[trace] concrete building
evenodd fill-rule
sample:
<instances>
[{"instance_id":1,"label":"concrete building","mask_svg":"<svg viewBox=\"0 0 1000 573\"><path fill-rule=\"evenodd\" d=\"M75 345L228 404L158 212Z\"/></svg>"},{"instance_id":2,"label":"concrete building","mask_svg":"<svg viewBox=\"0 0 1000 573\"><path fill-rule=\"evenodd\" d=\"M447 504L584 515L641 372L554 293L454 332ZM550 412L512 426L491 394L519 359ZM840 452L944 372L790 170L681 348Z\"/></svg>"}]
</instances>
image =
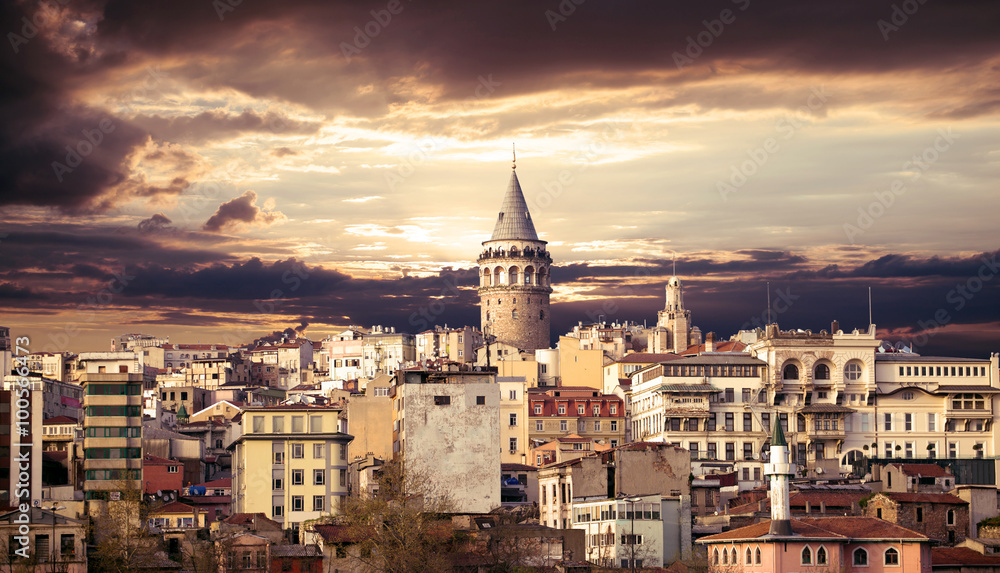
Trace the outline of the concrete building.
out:
<instances>
[{"instance_id":1,"label":"concrete building","mask_svg":"<svg viewBox=\"0 0 1000 573\"><path fill-rule=\"evenodd\" d=\"M33 507L24 515L19 511L6 512L0 515L0 550L4 556L3 563L12 571L20 571L34 573L45 573L56 570L66 573L84 573L88 572L87 551L88 523L56 513L42 507ZM31 524L27 536L23 532L25 515ZM22 545L17 539L23 536L27 542ZM15 554L15 550L24 550L24 553Z\"/></svg>"},{"instance_id":2,"label":"concrete building","mask_svg":"<svg viewBox=\"0 0 1000 573\"><path fill-rule=\"evenodd\" d=\"M587 346L584 340L565 336L560 336L558 344L559 375L556 383L561 386L584 386L600 390L603 386L603 368L611 359L607 357L601 349Z\"/></svg>"},{"instance_id":3,"label":"concrete building","mask_svg":"<svg viewBox=\"0 0 1000 573\"><path fill-rule=\"evenodd\" d=\"M617 394L616 389L620 388L624 391L631 391L631 375L642 369L668 361L682 358L680 354L668 353L655 353L637 352L626 355L620 359L603 366L603 393L608 394Z\"/></svg>"},{"instance_id":4,"label":"concrete building","mask_svg":"<svg viewBox=\"0 0 1000 573\"><path fill-rule=\"evenodd\" d=\"M130 333L111 338L111 352L131 352L139 349L143 349L165 345L169 343L169 336L165 337L159 337L152 335L137 333Z\"/></svg>"},{"instance_id":5,"label":"concrete building","mask_svg":"<svg viewBox=\"0 0 1000 573\"><path fill-rule=\"evenodd\" d=\"M391 458L393 453L393 401L391 397L393 378L387 375L380 375L367 384L364 394L351 396L346 405L346 414L354 439L349 446L349 459L353 460L364 457L370 454L383 460Z\"/></svg>"},{"instance_id":6,"label":"concrete building","mask_svg":"<svg viewBox=\"0 0 1000 573\"><path fill-rule=\"evenodd\" d=\"M620 498L594 499L575 499L573 506L573 528L583 530L586 535L586 561L599 566L611 568L618 567L625 568L663 567L681 558L682 542L690 544L690 508L687 509L686 522L681 496L671 497L658 494L647 494ZM689 524L687 539L682 539L683 523Z\"/></svg>"},{"instance_id":7,"label":"concrete building","mask_svg":"<svg viewBox=\"0 0 1000 573\"><path fill-rule=\"evenodd\" d=\"M136 489L142 489L142 392L143 378L141 357L132 352L94 352L80 354L79 360L84 394L84 494L86 499L118 499L123 482Z\"/></svg>"},{"instance_id":8,"label":"concrete building","mask_svg":"<svg viewBox=\"0 0 1000 573\"><path fill-rule=\"evenodd\" d=\"M448 360L453 362L466 363L474 362L476 358L475 349L483 344L482 333L470 326L449 329L446 324L445 327L438 326L415 335L416 351L416 360L422 362L428 360Z\"/></svg>"},{"instance_id":9,"label":"concrete building","mask_svg":"<svg viewBox=\"0 0 1000 573\"><path fill-rule=\"evenodd\" d=\"M767 403L767 363L741 353L706 353L701 355L670 360L633 373L629 409L633 439L671 442L687 448L693 460L722 460L734 462L734 469L740 472L745 469L748 479L740 483L741 489L750 489L763 484L762 472L763 456L772 423L772 412Z\"/></svg>"},{"instance_id":10,"label":"concrete building","mask_svg":"<svg viewBox=\"0 0 1000 573\"><path fill-rule=\"evenodd\" d=\"M413 334L397 333L394 328L386 328L379 326L375 326L370 333L366 334L362 340L362 348L361 369L364 377L373 378L380 374L392 374L402 368L413 365L416 360L416 340Z\"/></svg>"},{"instance_id":11,"label":"concrete building","mask_svg":"<svg viewBox=\"0 0 1000 573\"><path fill-rule=\"evenodd\" d=\"M605 322L586 324L580 322L564 336L580 340L580 350L601 350L604 356L616 361L620 360L630 352L644 349L634 344L634 337L638 340L636 333L642 330L641 326L628 323L611 323L610 325Z\"/></svg>"},{"instance_id":12,"label":"concrete building","mask_svg":"<svg viewBox=\"0 0 1000 573\"><path fill-rule=\"evenodd\" d=\"M174 369L191 368L195 360L203 360L213 358L227 359L230 347L220 344L173 344L165 343L159 345L143 347L141 352L144 364L159 369Z\"/></svg>"},{"instance_id":13,"label":"concrete building","mask_svg":"<svg viewBox=\"0 0 1000 573\"><path fill-rule=\"evenodd\" d=\"M230 447L233 451L233 513L260 513L282 524L285 529L297 531L302 522L340 511L342 500L348 491L348 446L353 437L344 431L340 407L322 407L297 404L281 406L247 408L242 415L243 433Z\"/></svg>"},{"instance_id":14,"label":"concrete building","mask_svg":"<svg viewBox=\"0 0 1000 573\"><path fill-rule=\"evenodd\" d=\"M500 424L500 387L493 373L470 371L440 372L436 371L405 370L397 372L393 392L393 456L402 458L406 472L426 484L427 496L448 501L455 513L486 513L500 505L500 484L499 479L501 463Z\"/></svg>"},{"instance_id":15,"label":"concrete building","mask_svg":"<svg viewBox=\"0 0 1000 573\"><path fill-rule=\"evenodd\" d=\"M0 395L0 448L0 505L8 507L15 506L19 503L38 503L43 497L42 485L43 465L43 384L38 378L6 374L3 379Z\"/></svg>"},{"instance_id":16,"label":"concrete building","mask_svg":"<svg viewBox=\"0 0 1000 573\"><path fill-rule=\"evenodd\" d=\"M323 348L328 355L328 369L330 378L334 380L352 380L360 378L364 375L361 364L363 353L363 340L364 332L355 328L351 328L337 335L329 337L321 343Z\"/></svg>"},{"instance_id":17,"label":"concrete building","mask_svg":"<svg viewBox=\"0 0 1000 573\"><path fill-rule=\"evenodd\" d=\"M527 464L528 450L531 445L529 441L529 428L528 403L526 391L526 383L522 377L498 377L497 377L500 388L500 413L501 443L502 452L501 457L502 463Z\"/></svg>"},{"instance_id":18,"label":"concrete building","mask_svg":"<svg viewBox=\"0 0 1000 573\"><path fill-rule=\"evenodd\" d=\"M483 249L478 258L480 282L479 290L482 332L487 342L491 338L523 350L545 349L550 347L550 320L549 299L552 291L550 280L551 255L546 249L546 241L539 240L515 171L513 170L491 239L483 242Z\"/></svg>"}]
</instances>

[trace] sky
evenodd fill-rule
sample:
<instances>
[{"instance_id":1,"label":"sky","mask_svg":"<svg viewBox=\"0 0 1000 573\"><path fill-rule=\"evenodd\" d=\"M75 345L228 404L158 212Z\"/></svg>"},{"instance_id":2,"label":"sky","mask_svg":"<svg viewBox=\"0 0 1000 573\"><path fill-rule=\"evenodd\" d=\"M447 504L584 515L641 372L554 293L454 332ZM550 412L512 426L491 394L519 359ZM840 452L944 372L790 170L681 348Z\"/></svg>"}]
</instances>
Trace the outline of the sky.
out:
<instances>
[{"instance_id":1,"label":"sky","mask_svg":"<svg viewBox=\"0 0 1000 573\"><path fill-rule=\"evenodd\" d=\"M32 339L32 351L106 350L110 337L130 331L170 337L171 342L244 343L270 331L292 328L316 340L351 325L382 324L413 333L433 324L478 325L475 260L492 230L517 148L517 173L540 236L553 255L553 339L580 321L655 321L669 275L680 275L694 324L723 338L773 319L784 329L868 328L869 306L880 336L924 353L983 357L1000 350L1000 240L996 184L1000 170L1000 4L991 1L863 0L828 3L746 0L700 2L564 0L484 2L187 0L2 2L0 16L0 324Z\"/></svg>"}]
</instances>

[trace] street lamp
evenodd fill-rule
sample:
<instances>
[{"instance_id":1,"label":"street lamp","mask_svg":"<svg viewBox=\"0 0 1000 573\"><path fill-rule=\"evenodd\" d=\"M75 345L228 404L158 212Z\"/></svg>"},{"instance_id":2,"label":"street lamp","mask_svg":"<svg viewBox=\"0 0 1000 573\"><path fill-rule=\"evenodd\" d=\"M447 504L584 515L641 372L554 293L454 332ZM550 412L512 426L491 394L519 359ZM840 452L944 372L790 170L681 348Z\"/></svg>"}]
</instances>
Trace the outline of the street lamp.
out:
<instances>
[{"instance_id":1,"label":"street lamp","mask_svg":"<svg viewBox=\"0 0 1000 573\"><path fill-rule=\"evenodd\" d=\"M52 562L51 569L53 573L56 571L56 564L57 552L55 540L56 538L56 531L57 511L66 509L66 507L53 504L53 505L48 508L42 508L47 509L51 512L52 524L52 534L50 540L50 545L52 549Z\"/></svg>"}]
</instances>

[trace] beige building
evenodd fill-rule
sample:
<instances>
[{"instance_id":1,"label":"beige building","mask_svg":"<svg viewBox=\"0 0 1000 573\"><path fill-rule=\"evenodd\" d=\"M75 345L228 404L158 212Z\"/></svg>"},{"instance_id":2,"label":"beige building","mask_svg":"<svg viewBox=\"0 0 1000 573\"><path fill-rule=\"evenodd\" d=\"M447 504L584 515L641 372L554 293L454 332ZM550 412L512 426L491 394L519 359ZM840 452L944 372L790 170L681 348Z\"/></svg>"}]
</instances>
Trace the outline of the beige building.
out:
<instances>
[{"instance_id":1,"label":"beige building","mask_svg":"<svg viewBox=\"0 0 1000 573\"><path fill-rule=\"evenodd\" d=\"M504 377L498 376L497 380L500 387L500 395L501 463L528 464L527 457L529 446L528 434L529 422L526 395L526 383L523 377Z\"/></svg>"},{"instance_id":2,"label":"beige building","mask_svg":"<svg viewBox=\"0 0 1000 573\"><path fill-rule=\"evenodd\" d=\"M599 390L603 389L603 369L606 363L610 363L611 359L605 357L604 352L599 348L586 347L583 340L565 336L560 336L558 346L559 372L559 386L583 386Z\"/></svg>"},{"instance_id":3,"label":"beige building","mask_svg":"<svg viewBox=\"0 0 1000 573\"><path fill-rule=\"evenodd\" d=\"M666 299L665 308L657 313L657 325L649 334L649 342L647 348L650 352L657 353L670 352L681 353L690 346L701 344L701 334L700 329L692 325L691 311L685 308L683 297L683 286L678 276L673 276L668 279L666 287Z\"/></svg>"},{"instance_id":4,"label":"beige building","mask_svg":"<svg viewBox=\"0 0 1000 573\"><path fill-rule=\"evenodd\" d=\"M80 354L79 360L84 394L84 499L117 499L121 494L120 485L126 480L132 488L142 489L142 365L138 354L130 352L93 352Z\"/></svg>"},{"instance_id":5,"label":"beige building","mask_svg":"<svg viewBox=\"0 0 1000 573\"><path fill-rule=\"evenodd\" d=\"M407 370L397 372L393 398L393 455L402 458L406 471L424 481L430 496L447 501L455 513L486 513L500 505L500 468L501 464L500 421L500 386L490 372L460 371L451 372Z\"/></svg>"},{"instance_id":6,"label":"beige building","mask_svg":"<svg viewBox=\"0 0 1000 573\"><path fill-rule=\"evenodd\" d=\"M416 359L416 341L414 335L405 333L397 333L394 328L375 326L370 333L364 335L362 342L362 354L361 369L364 377L373 378L380 374L394 374L398 369L413 365Z\"/></svg>"},{"instance_id":7,"label":"beige building","mask_svg":"<svg viewBox=\"0 0 1000 573\"><path fill-rule=\"evenodd\" d=\"M367 384L364 394L351 396L347 402L346 411L350 431L355 438L349 448L349 460L353 461L359 458L364 458L369 454L384 460L392 457L393 445L393 402L391 397L393 377L386 375L380 375Z\"/></svg>"},{"instance_id":8,"label":"beige building","mask_svg":"<svg viewBox=\"0 0 1000 573\"><path fill-rule=\"evenodd\" d=\"M296 405L247 408L242 417L242 434L233 444L233 513L260 513L282 524L285 529L298 530L302 522L339 512L343 498L348 493L348 446L354 437L342 431L340 407Z\"/></svg>"},{"instance_id":9,"label":"beige building","mask_svg":"<svg viewBox=\"0 0 1000 573\"><path fill-rule=\"evenodd\" d=\"M210 358L224 358L228 356L229 349L227 345L204 344L162 344L155 346L142 347L141 352L144 364L159 369L178 369L192 367L194 360L202 360Z\"/></svg>"},{"instance_id":10,"label":"beige building","mask_svg":"<svg viewBox=\"0 0 1000 573\"><path fill-rule=\"evenodd\" d=\"M515 171L512 171L508 187L491 238L483 243L483 249L478 258L480 282L479 290L482 331L487 340L492 336L497 340L523 350L550 348L550 320L549 299L552 291L550 280L551 255L546 249L546 241L539 240Z\"/></svg>"},{"instance_id":11,"label":"beige building","mask_svg":"<svg viewBox=\"0 0 1000 573\"><path fill-rule=\"evenodd\" d=\"M529 439L538 444L547 442L572 434L612 447L625 443L626 407L621 398L614 395L606 395L593 388L581 387L558 386L533 389L529 391L527 400L529 425L528 429ZM527 463L535 463L534 459Z\"/></svg>"},{"instance_id":12,"label":"beige building","mask_svg":"<svg viewBox=\"0 0 1000 573\"><path fill-rule=\"evenodd\" d=\"M454 329L436 326L431 330L427 330L415 335L416 351L416 360L423 362L427 360L444 360L462 363L470 363L476 360L475 349L483 344L482 336L479 331L470 326Z\"/></svg>"}]
</instances>

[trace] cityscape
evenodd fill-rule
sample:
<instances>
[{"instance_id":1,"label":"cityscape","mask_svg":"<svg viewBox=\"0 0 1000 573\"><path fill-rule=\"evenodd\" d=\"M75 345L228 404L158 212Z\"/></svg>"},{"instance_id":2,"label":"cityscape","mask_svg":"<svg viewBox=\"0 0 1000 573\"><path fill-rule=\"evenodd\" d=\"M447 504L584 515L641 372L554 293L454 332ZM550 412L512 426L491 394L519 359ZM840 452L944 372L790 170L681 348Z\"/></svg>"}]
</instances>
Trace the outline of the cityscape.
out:
<instances>
[{"instance_id":1,"label":"cityscape","mask_svg":"<svg viewBox=\"0 0 1000 573\"><path fill-rule=\"evenodd\" d=\"M848 2L836 7L730 0L693 4L584 2L473 4L407 1L250 3L234 0L129 3L45 1L0 6L4 36L0 166L0 568L15 572L347 572L847 571L1000 572L1000 493L997 480L1000 367L1000 290L995 205L997 6L917 1Z\"/></svg>"}]
</instances>

